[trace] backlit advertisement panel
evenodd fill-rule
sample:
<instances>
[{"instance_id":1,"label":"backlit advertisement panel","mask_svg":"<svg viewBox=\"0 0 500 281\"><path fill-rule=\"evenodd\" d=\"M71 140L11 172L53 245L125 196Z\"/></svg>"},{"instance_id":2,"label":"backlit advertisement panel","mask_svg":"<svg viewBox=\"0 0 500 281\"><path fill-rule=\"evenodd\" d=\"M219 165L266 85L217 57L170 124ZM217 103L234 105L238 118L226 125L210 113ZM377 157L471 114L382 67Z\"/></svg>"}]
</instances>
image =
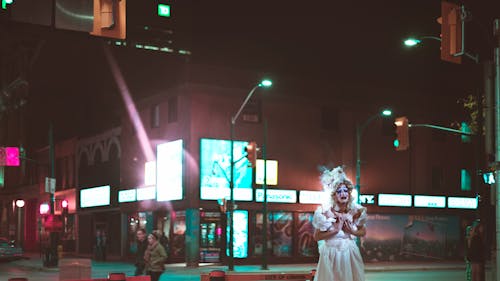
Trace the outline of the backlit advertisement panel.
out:
<instances>
[{"instance_id":1,"label":"backlit advertisement panel","mask_svg":"<svg viewBox=\"0 0 500 281\"><path fill-rule=\"evenodd\" d=\"M157 166L156 181L157 185L156 192L156 197L157 201L180 200L183 198L182 182L183 174L183 140L177 140L157 145Z\"/></svg>"},{"instance_id":2,"label":"backlit advertisement panel","mask_svg":"<svg viewBox=\"0 0 500 281\"><path fill-rule=\"evenodd\" d=\"M80 191L80 207L83 208L101 206L105 206L110 205L110 186L104 186L82 189Z\"/></svg>"},{"instance_id":3,"label":"backlit advertisement panel","mask_svg":"<svg viewBox=\"0 0 500 281\"><path fill-rule=\"evenodd\" d=\"M200 198L203 200L214 200L230 197L230 170L231 146L229 140L207 139L201 139L200 144ZM250 168L246 156L245 148L248 142L244 141L234 141L234 200L249 201L253 200L252 183L253 178L251 166Z\"/></svg>"}]
</instances>

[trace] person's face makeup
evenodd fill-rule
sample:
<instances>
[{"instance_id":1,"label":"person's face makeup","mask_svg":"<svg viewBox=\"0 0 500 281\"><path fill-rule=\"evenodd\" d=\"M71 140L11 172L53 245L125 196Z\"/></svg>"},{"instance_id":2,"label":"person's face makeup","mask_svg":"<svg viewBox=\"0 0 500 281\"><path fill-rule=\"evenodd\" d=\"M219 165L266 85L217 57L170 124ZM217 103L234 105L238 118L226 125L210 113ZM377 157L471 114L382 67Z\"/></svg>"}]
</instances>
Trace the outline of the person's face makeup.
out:
<instances>
[{"instance_id":1,"label":"person's face makeup","mask_svg":"<svg viewBox=\"0 0 500 281\"><path fill-rule=\"evenodd\" d=\"M349 199L349 191L348 187L344 184L342 184L336 189L335 194L335 198L338 203L347 203Z\"/></svg>"}]
</instances>

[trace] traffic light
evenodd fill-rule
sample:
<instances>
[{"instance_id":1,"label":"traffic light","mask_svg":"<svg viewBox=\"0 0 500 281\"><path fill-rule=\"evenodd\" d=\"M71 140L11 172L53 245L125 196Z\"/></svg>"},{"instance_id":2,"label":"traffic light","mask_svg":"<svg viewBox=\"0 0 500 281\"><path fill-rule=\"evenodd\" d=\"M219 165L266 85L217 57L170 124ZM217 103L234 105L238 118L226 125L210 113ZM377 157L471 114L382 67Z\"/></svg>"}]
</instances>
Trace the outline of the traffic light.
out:
<instances>
[{"instance_id":1,"label":"traffic light","mask_svg":"<svg viewBox=\"0 0 500 281\"><path fill-rule=\"evenodd\" d=\"M112 38L121 39L126 39L126 0L94 0L94 11L93 30L91 33L92 35Z\"/></svg>"},{"instance_id":2,"label":"traffic light","mask_svg":"<svg viewBox=\"0 0 500 281\"><path fill-rule=\"evenodd\" d=\"M219 206L220 212L225 213L227 209L227 203L226 198L221 198L223 199L218 199L217 201Z\"/></svg>"},{"instance_id":3,"label":"traffic light","mask_svg":"<svg viewBox=\"0 0 500 281\"><path fill-rule=\"evenodd\" d=\"M463 40L464 22L462 18L462 7L457 4L445 1L441 1L441 17L438 21L441 25L441 60L459 64L461 63L461 54L466 50L463 50Z\"/></svg>"},{"instance_id":4,"label":"traffic light","mask_svg":"<svg viewBox=\"0 0 500 281\"><path fill-rule=\"evenodd\" d=\"M256 165L257 149L257 145L255 141L252 141L248 143L248 144L245 148L246 153L247 151L247 158L249 162L249 166L251 167L255 167Z\"/></svg>"},{"instance_id":5,"label":"traffic light","mask_svg":"<svg viewBox=\"0 0 500 281\"><path fill-rule=\"evenodd\" d=\"M68 201L65 199L64 198L61 202L61 206L62 214L63 216L67 216L68 212Z\"/></svg>"},{"instance_id":6,"label":"traffic light","mask_svg":"<svg viewBox=\"0 0 500 281\"><path fill-rule=\"evenodd\" d=\"M399 117L397 118L396 118L394 123L396 126L396 138L394 141L394 146L396 149L396 151L403 151L409 148L409 123L407 117Z\"/></svg>"}]
</instances>

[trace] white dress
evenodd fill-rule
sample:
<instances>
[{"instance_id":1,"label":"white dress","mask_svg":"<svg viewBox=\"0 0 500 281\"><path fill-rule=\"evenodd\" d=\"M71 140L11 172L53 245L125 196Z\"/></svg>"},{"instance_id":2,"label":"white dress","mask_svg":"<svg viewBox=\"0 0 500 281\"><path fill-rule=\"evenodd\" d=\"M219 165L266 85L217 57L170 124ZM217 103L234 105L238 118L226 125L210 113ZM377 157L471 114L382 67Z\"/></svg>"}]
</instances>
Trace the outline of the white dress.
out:
<instances>
[{"instance_id":1,"label":"white dress","mask_svg":"<svg viewBox=\"0 0 500 281\"><path fill-rule=\"evenodd\" d=\"M324 243L319 243L319 254L320 254L315 276L314 281L364 281L364 264L358 247L356 244L355 236L347 234L340 230L337 234L328 239L324 240ZM364 225L367 216L366 209L358 205L354 205L348 213L341 214L332 211L332 208L325 208L319 207L315 212L313 220L313 226L321 231L327 231L336 220L338 216L343 216L351 225L353 229L357 229L357 225Z\"/></svg>"}]
</instances>

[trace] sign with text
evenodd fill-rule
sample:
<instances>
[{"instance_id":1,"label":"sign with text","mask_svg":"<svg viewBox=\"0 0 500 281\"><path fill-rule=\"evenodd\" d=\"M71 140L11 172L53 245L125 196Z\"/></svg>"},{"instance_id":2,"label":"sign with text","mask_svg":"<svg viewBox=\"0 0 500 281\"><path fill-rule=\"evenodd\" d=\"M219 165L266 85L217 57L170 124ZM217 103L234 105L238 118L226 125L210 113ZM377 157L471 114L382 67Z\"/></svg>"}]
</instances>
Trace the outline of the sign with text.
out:
<instances>
[{"instance_id":1,"label":"sign with text","mask_svg":"<svg viewBox=\"0 0 500 281\"><path fill-rule=\"evenodd\" d=\"M291 190L271 189L267 189L267 202L282 203L296 203L297 201L297 194L296 190ZM263 202L264 200L264 190L262 189L256 189L256 202Z\"/></svg>"}]
</instances>

